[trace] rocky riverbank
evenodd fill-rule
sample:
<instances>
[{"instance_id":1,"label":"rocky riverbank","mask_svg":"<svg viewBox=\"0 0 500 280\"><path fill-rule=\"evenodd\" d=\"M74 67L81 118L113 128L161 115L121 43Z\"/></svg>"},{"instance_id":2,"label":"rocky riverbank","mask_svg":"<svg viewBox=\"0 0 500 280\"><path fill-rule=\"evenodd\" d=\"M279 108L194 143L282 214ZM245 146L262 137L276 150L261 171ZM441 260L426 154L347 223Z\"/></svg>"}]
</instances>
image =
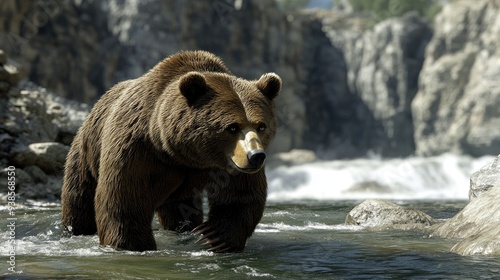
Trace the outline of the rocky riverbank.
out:
<instances>
[{"instance_id":1,"label":"rocky riverbank","mask_svg":"<svg viewBox=\"0 0 500 280\"><path fill-rule=\"evenodd\" d=\"M500 154L494 161L471 175L470 194L470 201L464 209L448 220L437 220L420 211L406 208L384 200L368 200L355 207L347 216L345 223L349 225L360 225L372 230L384 230L388 229L401 230L421 230L435 238L440 237L457 239L461 240L451 248L451 252L463 255L483 255L500 256L500 238L498 234L500 227L500 207L498 203L500 199Z\"/></svg>"},{"instance_id":2,"label":"rocky riverbank","mask_svg":"<svg viewBox=\"0 0 500 280\"><path fill-rule=\"evenodd\" d=\"M23 78L23 70L17 67L18 63L6 58L4 54L0 49L0 85L5 85L0 92L0 116L2 120L0 127L0 151L1 155L0 164L2 168L0 177L1 185L5 186L7 178L6 174L8 166L15 166L16 190L19 198L23 200L32 199L55 200L59 199L64 162L72 140L77 130L89 112L89 106L65 99L57 96L45 89L30 82L19 82ZM3 191L1 195L7 195Z\"/></svg>"}]
</instances>

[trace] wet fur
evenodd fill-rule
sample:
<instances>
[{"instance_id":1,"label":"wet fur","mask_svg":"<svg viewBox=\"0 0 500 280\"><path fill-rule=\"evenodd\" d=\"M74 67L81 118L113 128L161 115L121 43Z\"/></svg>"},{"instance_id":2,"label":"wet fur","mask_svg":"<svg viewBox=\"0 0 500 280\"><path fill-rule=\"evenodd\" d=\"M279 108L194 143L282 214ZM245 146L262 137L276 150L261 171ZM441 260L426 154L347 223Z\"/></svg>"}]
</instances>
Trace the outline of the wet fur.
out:
<instances>
[{"instance_id":1,"label":"wet fur","mask_svg":"<svg viewBox=\"0 0 500 280\"><path fill-rule=\"evenodd\" d=\"M180 53L167 58L143 76L139 78L122 82L110 89L97 103L75 137L66 161L62 193L62 225L74 235L86 235L98 233L101 245L134 251L155 250L156 246L151 226L155 211L163 228L169 230L185 231L195 229L209 229L212 234L210 245L220 251L243 251L247 238L251 236L263 213L267 194L267 185L263 168L255 174L238 173L230 176L227 172L227 155L234 150L237 139L223 129L237 120L247 126L254 126L259 122L266 121L267 129L260 139L266 148L272 139L276 128L273 99L281 88L281 82L277 76L264 77L257 81L248 81L234 77L218 57L206 52L199 51ZM209 200L208 220L204 223L200 196L205 188L208 192ZM222 182L217 177L229 178Z\"/></svg>"}]
</instances>

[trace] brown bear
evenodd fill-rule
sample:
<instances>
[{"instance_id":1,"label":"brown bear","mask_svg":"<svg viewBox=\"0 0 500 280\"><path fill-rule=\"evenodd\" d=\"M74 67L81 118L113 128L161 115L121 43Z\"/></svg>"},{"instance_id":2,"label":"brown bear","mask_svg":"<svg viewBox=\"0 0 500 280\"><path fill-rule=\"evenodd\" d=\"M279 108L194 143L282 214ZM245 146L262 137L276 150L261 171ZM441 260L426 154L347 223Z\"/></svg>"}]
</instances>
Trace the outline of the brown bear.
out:
<instances>
[{"instance_id":1,"label":"brown bear","mask_svg":"<svg viewBox=\"0 0 500 280\"><path fill-rule=\"evenodd\" d=\"M257 81L250 81L234 76L217 56L205 51L184 51L166 58L141 77L119 83L106 92L96 104L75 137L66 161L62 193L62 224L70 233L77 235L98 233L101 245L133 251L155 250L156 246L151 225L155 211L163 229L180 231L193 230L216 252L230 252L241 251L263 215L267 194L267 184L263 166L266 155L264 151L275 135L276 123L273 100L281 89L281 79L274 73L263 74ZM203 222L202 195L205 189L208 196L209 211L207 221Z\"/></svg>"}]
</instances>

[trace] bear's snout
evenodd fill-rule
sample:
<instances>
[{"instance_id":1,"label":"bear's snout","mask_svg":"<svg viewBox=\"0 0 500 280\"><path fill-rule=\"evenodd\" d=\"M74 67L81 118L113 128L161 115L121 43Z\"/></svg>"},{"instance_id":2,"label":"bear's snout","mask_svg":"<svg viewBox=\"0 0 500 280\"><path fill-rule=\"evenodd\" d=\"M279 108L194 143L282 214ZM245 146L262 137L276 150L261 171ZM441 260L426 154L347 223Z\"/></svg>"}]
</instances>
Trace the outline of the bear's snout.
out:
<instances>
[{"instance_id":1,"label":"bear's snout","mask_svg":"<svg viewBox=\"0 0 500 280\"><path fill-rule=\"evenodd\" d=\"M257 150L250 150L247 155L249 163L255 166L261 166L264 162L266 158L266 155L264 151L260 149L255 149Z\"/></svg>"},{"instance_id":2,"label":"bear's snout","mask_svg":"<svg viewBox=\"0 0 500 280\"><path fill-rule=\"evenodd\" d=\"M261 142L257 133L254 128L245 128L240 133L240 138L237 143L230 157L235 167L240 171L251 174L256 172L260 170L263 166L266 156L264 151L264 147Z\"/></svg>"}]
</instances>

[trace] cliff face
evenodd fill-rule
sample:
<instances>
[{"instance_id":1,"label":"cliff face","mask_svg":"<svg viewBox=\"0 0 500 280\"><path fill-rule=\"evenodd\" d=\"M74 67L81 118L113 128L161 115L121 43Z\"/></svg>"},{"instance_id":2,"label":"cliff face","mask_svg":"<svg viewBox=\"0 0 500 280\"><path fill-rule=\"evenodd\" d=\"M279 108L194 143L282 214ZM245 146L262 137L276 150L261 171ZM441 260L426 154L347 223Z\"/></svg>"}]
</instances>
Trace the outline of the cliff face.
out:
<instances>
[{"instance_id":1,"label":"cliff face","mask_svg":"<svg viewBox=\"0 0 500 280\"><path fill-rule=\"evenodd\" d=\"M417 91L417 83L419 74L424 58L425 48L432 35L432 31L429 25L417 16L409 14L405 17L387 20L378 24L371 30L362 30L357 32L350 29L346 30L339 27L341 19L335 20L331 17L325 17L323 21L328 30L327 34L333 45L342 49L347 65L347 80L350 91L361 99L362 103L366 105L375 122L369 127L377 126L371 134L376 136L379 140L376 151L388 156L398 156L412 154L415 148L413 137L413 120L411 112L411 103Z\"/></svg>"},{"instance_id":2,"label":"cliff face","mask_svg":"<svg viewBox=\"0 0 500 280\"><path fill-rule=\"evenodd\" d=\"M457 93L480 87L482 66L486 62L492 78L497 68L491 58L497 45L493 12L481 12L488 17L475 20L473 9L486 11L475 6L496 7L498 2L484 0L481 5L456 4L457 8L446 8L437 20L435 35L424 52L433 32L427 23L412 15L379 23L372 29L367 29L363 19L336 13L316 12L283 13L271 0L188 1L91 1L81 0L23 1L7 0L0 3L0 14L5 15L0 22L0 47L24 66L31 80L68 98L91 103L116 82L139 76L166 56L183 49L203 49L219 55L236 75L251 79L272 71L282 76L284 83L282 95L277 102L279 130L272 150L276 152L299 148L313 149L328 157L350 157L363 155L371 151L387 156L407 156L416 152L426 155L444 152L451 147L456 151L478 155L500 149L499 137L488 129L496 121L485 115L499 115L498 111L470 118L465 136L457 137L448 131L455 121L455 114L469 115L466 107L457 111L440 100L461 99L462 95ZM447 56L464 52L456 44L470 41L469 60L485 61L473 71L456 71L476 74L453 80L436 78L433 71L449 71L433 63ZM475 30L465 34L449 30L456 23ZM483 104L499 104L495 96L485 96L493 91L484 90L484 97L493 99ZM440 40L453 40L449 47L440 47ZM489 112L497 107L488 108L476 105L475 110ZM463 11L462 21L450 9ZM443 90L443 86L450 82L455 90ZM450 59L455 64L460 60ZM484 53L486 44L490 48ZM498 85L493 79L491 85Z\"/></svg>"},{"instance_id":3,"label":"cliff face","mask_svg":"<svg viewBox=\"0 0 500 280\"><path fill-rule=\"evenodd\" d=\"M425 57L425 62L419 79L419 90L412 104L415 128L416 154L421 155L431 155L450 151L478 156L485 154L497 154L500 149L500 83L498 79L500 75L500 26L500 1L459 1L453 5L446 6L437 17L435 34L428 46Z\"/></svg>"}]
</instances>

